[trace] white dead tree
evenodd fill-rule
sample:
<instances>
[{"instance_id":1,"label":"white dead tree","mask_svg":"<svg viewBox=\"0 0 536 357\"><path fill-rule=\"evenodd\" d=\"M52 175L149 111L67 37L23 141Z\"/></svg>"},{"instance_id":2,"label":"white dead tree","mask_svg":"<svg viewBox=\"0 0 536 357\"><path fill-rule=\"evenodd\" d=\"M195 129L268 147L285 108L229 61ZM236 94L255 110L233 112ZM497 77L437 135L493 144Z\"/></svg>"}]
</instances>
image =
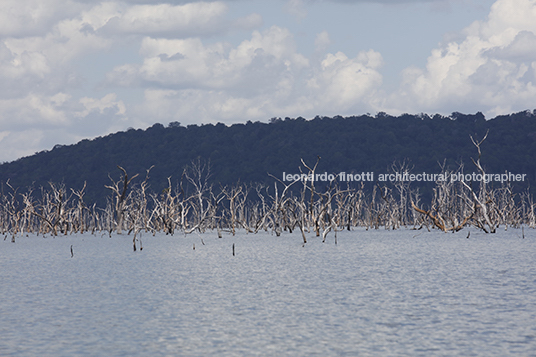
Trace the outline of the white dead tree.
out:
<instances>
[{"instance_id":1,"label":"white dead tree","mask_svg":"<svg viewBox=\"0 0 536 357\"><path fill-rule=\"evenodd\" d=\"M268 188L261 184L257 184L255 187L255 190L260 201L252 209L252 214L251 216L254 223L252 222L254 233L256 233L261 229L266 231L268 230L267 223L267 219L270 213L270 206L268 203L264 192L266 192L266 196L268 196Z\"/></svg>"},{"instance_id":2,"label":"white dead tree","mask_svg":"<svg viewBox=\"0 0 536 357\"><path fill-rule=\"evenodd\" d=\"M315 203L314 205L316 191L315 186L316 173L316 169L318 165L321 158L322 157L318 156L314 166L312 167L306 164L302 158L301 161L302 165L308 170L307 174L308 179L304 181L303 192L309 191L310 195L309 203L306 215L304 218L308 222L308 226L313 223L316 235L319 236L320 232L319 233L318 220L315 214Z\"/></svg>"},{"instance_id":3,"label":"white dead tree","mask_svg":"<svg viewBox=\"0 0 536 357\"><path fill-rule=\"evenodd\" d=\"M70 196L67 196L65 186L61 184L48 183L52 191L48 191L41 187L41 202L33 202L31 195L23 195L25 209L33 215L39 218L42 223L39 228L39 232L44 233L51 233L56 236L58 233L58 228L61 233L66 234L72 229L71 223L69 219L70 214L69 203Z\"/></svg>"},{"instance_id":4,"label":"white dead tree","mask_svg":"<svg viewBox=\"0 0 536 357\"><path fill-rule=\"evenodd\" d=\"M4 232L7 232L11 234L11 242L15 243L15 236L22 230L21 224L21 220L23 216L23 209L20 204L17 198L17 189L10 185L9 180L7 180L6 185L12 190L7 195L3 195L3 204L6 217L6 222Z\"/></svg>"},{"instance_id":5,"label":"white dead tree","mask_svg":"<svg viewBox=\"0 0 536 357\"><path fill-rule=\"evenodd\" d=\"M533 197L528 190L521 194L521 207L520 207L522 218L522 224L528 225L531 228L536 228L536 203L534 203Z\"/></svg>"},{"instance_id":6,"label":"white dead tree","mask_svg":"<svg viewBox=\"0 0 536 357\"><path fill-rule=\"evenodd\" d=\"M200 159L192 162L191 166L186 167L183 172L183 176L186 180L187 183L193 187L193 193L185 199L185 200L191 209L191 213L194 224L189 227L185 221L184 232L187 234L191 233L197 230L200 232L204 231L211 221L215 219L214 215L216 211L214 205L219 203L219 197L217 202L212 202L212 185L208 183L211 176L210 167L210 163L202 163Z\"/></svg>"},{"instance_id":7,"label":"white dead tree","mask_svg":"<svg viewBox=\"0 0 536 357\"><path fill-rule=\"evenodd\" d=\"M478 194L474 191L472 187L463 180L461 182L469 191L478 211L474 216L475 225L487 233L495 233L500 221L494 215L496 209L494 200L491 193L488 189L487 184L485 179L486 175L485 171L482 166L480 160L482 152L481 151L481 145L487 138L489 131L489 129L480 141L476 141L471 135L471 140L477 149L478 153L478 157L476 161L472 159L473 163L476 167L483 179L480 181Z\"/></svg>"},{"instance_id":8,"label":"white dead tree","mask_svg":"<svg viewBox=\"0 0 536 357\"><path fill-rule=\"evenodd\" d=\"M272 177L277 181L274 184L274 195L267 194L270 199L271 197L272 203L270 213L267 217L272 224L272 230L278 237L286 227L290 227L289 220L289 216L291 213L287 210L288 206L291 202L290 189L295 183L300 182L297 180L288 184L282 181L278 178L270 174L268 175ZM304 243L307 243L306 237L303 231L303 227L300 226ZM279 193L277 182L279 182L283 187L281 194Z\"/></svg>"},{"instance_id":9,"label":"white dead tree","mask_svg":"<svg viewBox=\"0 0 536 357\"><path fill-rule=\"evenodd\" d=\"M171 182L171 177L167 177L168 187L164 188L161 194L152 193L151 196L153 204L153 208L150 215L147 220L148 224L152 224L152 229L156 231L163 231L167 234L173 235L176 227L181 225L180 218L181 214L180 210L183 206L178 203L179 197L173 194Z\"/></svg>"},{"instance_id":10,"label":"white dead tree","mask_svg":"<svg viewBox=\"0 0 536 357\"><path fill-rule=\"evenodd\" d=\"M337 225L332 207L332 203L334 199L351 191L349 190L340 190L335 181L332 181L323 193L317 191L316 193L319 197L317 201L317 214L314 222L314 226L317 230L317 235L318 237L320 227L322 230L322 241L324 243L329 232L337 230Z\"/></svg>"},{"instance_id":11,"label":"white dead tree","mask_svg":"<svg viewBox=\"0 0 536 357\"><path fill-rule=\"evenodd\" d=\"M151 170L155 165L146 170L146 176L143 182L139 186L132 190L132 201L129 207L129 214L126 216L130 219L128 230L129 228L129 234L134 231L134 250L137 237L141 230L150 231L154 231L150 225L148 214L148 192L147 194L149 175Z\"/></svg>"},{"instance_id":12,"label":"white dead tree","mask_svg":"<svg viewBox=\"0 0 536 357\"><path fill-rule=\"evenodd\" d=\"M471 222L474 217L475 209L473 202L467 197L467 193L462 183L449 179L454 173L448 170L444 163L441 167L441 175L442 179L435 182L432 200L429 210L421 209L412 199L411 203L414 210L428 218L435 227L445 232L456 232L462 229ZM456 173L463 173L463 165L460 165Z\"/></svg>"},{"instance_id":13,"label":"white dead tree","mask_svg":"<svg viewBox=\"0 0 536 357\"><path fill-rule=\"evenodd\" d=\"M85 205L83 198L85 194L86 182L84 182L83 188L77 191L71 188L73 195L77 197L77 201L76 208L72 211L74 211L74 215L73 219L71 223L72 229L75 233L79 231L80 233L84 233L88 228L86 225L86 221L84 213L89 211Z\"/></svg>"},{"instance_id":14,"label":"white dead tree","mask_svg":"<svg viewBox=\"0 0 536 357\"><path fill-rule=\"evenodd\" d=\"M401 163L394 163L391 167L392 172L400 174L401 178L400 180L396 180L393 185L397 193L398 203L396 210L397 217L393 217L395 227L398 228L401 226L405 226L409 223L408 210L411 209L409 205L411 193L411 189L410 187L411 181L405 179L410 173L413 168L409 164L409 163L405 161Z\"/></svg>"},{"instance_id":15,"label":"white dead tree","mask_svg":"<svg viewBox=\"0 0 536 357\"><path fill-rule=\"evenodd\" d=\"M135 174L133 177L129 177L125 169L117 164L118 169L122 170L122 174L119 180L115 181L109 176L110 180L112 181L112 185L105 185L105 187L111 190L113 193L112 203L115 199L114 211L116 220L114 225L115 227L116 233L121 234L123 229L125 215L126 211L126 207L128 195L127 194L129 186L133 179L139 175ZM114 218L113 212L111 218ZM111 226L110 229L114 229Z\"/></svg>"},{"instance_id":16,"label":"white dead tree","mask_svg":"<svg viewBox=\"0 0 536 357\"><path fill-rule=\"evenodd\" d=\"M248 186L238 184L233 186L221 188L221 194L224 196L217 200L219 204L221 198L225 198L229 205L229 208L224 210L223 214L228 217L228 227L230 228L232 235L235 235L237 225L240 226L249 232L254 232L249 228L248 217L247 200L249 192Z\"/></svg>"}]
</instances>

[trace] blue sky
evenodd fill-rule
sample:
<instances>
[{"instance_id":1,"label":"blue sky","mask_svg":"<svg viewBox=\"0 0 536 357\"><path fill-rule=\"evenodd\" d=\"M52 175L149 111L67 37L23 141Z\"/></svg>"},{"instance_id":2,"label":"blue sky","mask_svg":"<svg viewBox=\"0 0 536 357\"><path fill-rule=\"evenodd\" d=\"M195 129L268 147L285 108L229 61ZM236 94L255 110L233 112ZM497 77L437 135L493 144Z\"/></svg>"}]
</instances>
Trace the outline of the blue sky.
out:
<instances>
[{"instance_id":1,"label":"blue sky","mask_svg":"<svg viewBox=\"0 0 536 357\"><path fill-rule=\"evenodd\" d=\"M395 115L406 113L450 114L455 111L467 113L483 112L488 119L500 114L536 108L536 0L400 0L362 1L358 0L190 1L173 0L163 1L134 0L101 2L89 0L3 0L0 5L0 161L8 161L61 144L67 144L129 128L146 128L156 123L180 122L184 125L223 122L267 121L272 117L313 117L317 115L357 115L382 111Z\"/></svg>"}]
</instances>

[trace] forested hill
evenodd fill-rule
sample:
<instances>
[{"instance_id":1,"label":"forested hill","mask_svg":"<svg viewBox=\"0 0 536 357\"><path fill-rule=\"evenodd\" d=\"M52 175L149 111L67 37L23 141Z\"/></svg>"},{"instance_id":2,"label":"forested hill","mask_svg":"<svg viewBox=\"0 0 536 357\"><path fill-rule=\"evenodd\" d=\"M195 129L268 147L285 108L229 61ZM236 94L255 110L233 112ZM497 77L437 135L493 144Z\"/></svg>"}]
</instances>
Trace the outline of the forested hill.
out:
<instances>
[{"instance_id":1,"label":"forested hill","mask_svg":"<svg viewBox=\"0 0 536 357\"><path fill-rule=\"evenodd\" d=\"M166 187L169 176L175 185L181 177L184 167L198 158L211 164L211 181L216 186L251 182L274 183L268 173L281 178L282 173L299 173L301 158L312 165L321 156L317 172L367 172L384 173L395 162L409 161L416 172L440 173L439 163L445 161L453 169L463 162L467 171L474 171L471 158L477 158L477 152L469 137L482 138L489 129L489 136L482 145L482 163L489 173L501 173L506 170L515 173L526 174L531 183L536 179L536 110L522 112L486 120L482 114L468 115L453 113L450 117L407 114L395 117L380 113L375 116L329 117L286 119L273 118L270 123L250 122L228 126L223 124L191 125L185 127L175 122L166 126L157 123L145 130L129 130L67 146L58 145L53 149L0 165L0 180L4 191L7 179L12 186L21 188L47 186L48 182L63 183L69 188L80 189L87 181L86 200L101 202L110 192L103 186L110 183L110 177L118 179L121 173L116 165L124 167L129 175L140 174L133 183L142 181L148 168L154 165L149 180L151 190L159 192Z\"/></svg>"}]
</instances>

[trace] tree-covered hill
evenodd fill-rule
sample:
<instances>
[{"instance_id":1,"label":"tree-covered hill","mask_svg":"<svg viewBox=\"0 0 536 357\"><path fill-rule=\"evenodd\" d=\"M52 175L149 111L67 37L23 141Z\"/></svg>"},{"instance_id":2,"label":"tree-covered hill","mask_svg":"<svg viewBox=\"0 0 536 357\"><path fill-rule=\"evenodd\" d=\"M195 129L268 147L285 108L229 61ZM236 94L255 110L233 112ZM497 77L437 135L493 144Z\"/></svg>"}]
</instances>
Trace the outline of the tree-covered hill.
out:
<instances>
[{"instance_id":1,"label":"tree-covered hill","mask_svg":"<svg viewBox=\"0 0 536 357\"><path fill-rule=\"evenodd\" d=\"M121 174L116 165L123 166L130 175L139 173L138 182L143 180L147 169L154 165L150 173L150 187L156 193L167 187L168 176L175 185L180 179L184 168L197 158L211 165L211 181L216 185L229 185L239 181L245 183L254 182L273 183L269 173L282 178L282 173L299 173L300 158L311 164L321 157L317 172L366 172L385 173L394 162L409 161L415 172L439 173L439 164L445 160L451 168L456 168L462 161L468 171L474 171L471 160L478 155L470 137L482 138L489 129L489 136L482 145L482 162L489 173L501 173L506 170L514 173L527 174L530 183L536 178L536 110L522 112L486 120L482 114L468 115L453 113L450 117L406 114L396 117L381 113L373 117L368 115L353 117L316 117L310 120L302 118L271 119L270 123L250 122L228 126L223 124L191 125L185 127L175 122L168 125L156 124L145 130L130 130L88 140L83 140L74 145L62 146L11 162L0 165L0 180L4 190L7 179L12 186L21 188L46 186L50 182L63 183L69 188L80 189L87 181L87 201L103 202L109 191L103 187Z\"/></svg>"}]
</instances>

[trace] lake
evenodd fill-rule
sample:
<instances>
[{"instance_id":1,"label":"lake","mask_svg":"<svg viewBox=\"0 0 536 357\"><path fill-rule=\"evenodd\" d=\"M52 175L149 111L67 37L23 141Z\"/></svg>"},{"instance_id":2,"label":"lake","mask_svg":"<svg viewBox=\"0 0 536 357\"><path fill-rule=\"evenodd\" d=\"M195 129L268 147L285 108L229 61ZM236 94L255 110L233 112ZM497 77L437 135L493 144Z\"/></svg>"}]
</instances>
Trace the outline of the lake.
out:
<instances>
[{"instance_id":1,"label":"lake","mask_svg":"<svg viewBox=\"0 0 536 357\"><path fill-rule=\"evenodd\" d=\"M346 232L331 233L325 243L310 233L304 246L300 234L284 234L279 237L266 233L217 236L216 232L173 236L144 234L141 238L143 250L132 251L132 236L75 235L54 237L18 236L14 244L8 238L0 243L0 356L389 356L536 356L536 231L526 228L524 240L521 230L511 229L488 235L475 230L463 230L455 234L401 229L396 231L357 229Z\"/></svg>"}]
</instances>

